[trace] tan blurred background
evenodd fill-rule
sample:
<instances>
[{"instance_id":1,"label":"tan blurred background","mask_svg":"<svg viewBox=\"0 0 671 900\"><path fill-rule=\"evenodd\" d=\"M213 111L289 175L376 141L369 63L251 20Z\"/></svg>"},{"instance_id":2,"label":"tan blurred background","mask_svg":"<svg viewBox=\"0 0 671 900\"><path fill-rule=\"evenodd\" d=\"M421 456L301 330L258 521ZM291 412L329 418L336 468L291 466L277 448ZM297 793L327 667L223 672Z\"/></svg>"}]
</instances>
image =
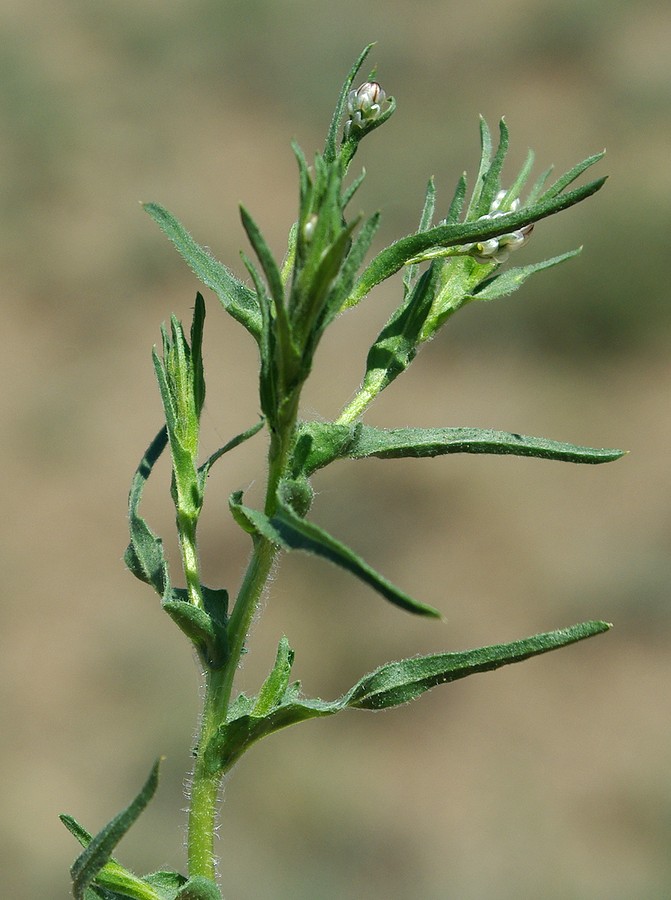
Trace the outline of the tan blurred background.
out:
<instances>
[{"instance_id":1,"label":"tan blurred background","mask_svg":"<svg viewBox=\"0 0 671 900\"><path fill-rule=\"evenodd\" d=\"M411 707L377 716L355 712L276 735L250 752L227 785L220 844L227 900L408 900L548 898L554 900L658 900L671 896L671 809L669 663L671 489L669 485L671 316L668 277L671 176L671 8L662 2L475 0L469 3L176 0L3 0L0 12L0 87L3 490L0 769L2 776L1 892L7 898L65 899L76 845L56 819L65 810L94 831L129 801L158 753L167 755L159 794L118 855L138 871L184 866L182 784L197 712L198 676L189 648L152 593L124 571L126 493L134 467L161 420L149 353L171 311L188 318L198 284L136 202L155 199L174 211L201 241L240 272L238 202L244 199L279 255L296 209L295 165L288 143L295 136L309 156L320 146L342 78L365 42L379 40L371 59L399 108L391 122L365 142L358 160L369 171L358 205L384 211L378 247L414 228L430 173L445 205L461 172L478 168L478 113L495 123L505 113L512 135L509 177L533 145L540 170L553 161L560 171L607 145L608 157L593 173L613 176L599 197L538 227L524 259L532 261L586 244L580 259L536 278L509 299L464 310L371 411L367 422L383 425L474 425L632 450L620 462L597 468L494 457L337 464L317 478L314 517L404 588L446 612L447 624L425 623L402 613L345 574L299 555L286 559L255 631L241 685L252 691L269 666L283 631L297 650L295 670L309 695L336 697L364 672L390 658L504 641L595 617L616 623L610 634L539 660L436 690ZM254 421L257 412L255 354L248 336L207 293L206 362L210 394L203 421L208 452ZM357 387L367 348L399 297L394 283L335 325L320 350L305 414L332 418ZM249 548L227 515L227 493L260 479L262 440L222 461L212 477L201 537L208 581L235 591ZM158 531L173 533L162 467L145 507Z\"/></svg>"}]
</instances>

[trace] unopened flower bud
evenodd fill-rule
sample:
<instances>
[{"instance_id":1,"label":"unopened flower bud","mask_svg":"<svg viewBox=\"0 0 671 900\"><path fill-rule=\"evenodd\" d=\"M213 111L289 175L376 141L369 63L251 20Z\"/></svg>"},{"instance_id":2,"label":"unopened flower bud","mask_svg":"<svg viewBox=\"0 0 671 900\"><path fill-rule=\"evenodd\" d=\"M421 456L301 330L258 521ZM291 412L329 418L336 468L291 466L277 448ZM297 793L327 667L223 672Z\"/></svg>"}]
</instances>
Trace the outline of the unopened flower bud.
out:
<instances>
[{"instance_id":1,"label":"unopened flower bud","mask_svg":"<svg viewBox=\"0 0 671 900\"><path fill-rule=\"evenodd\" d=\"M304 240L308 243L310 242L314 234L317 225L318 219L317 214L311 214L305 222L303 226L303 236Z\"/></svg>"},{"instance_id":2,"label":"unopened flower bud","mask_svg":"<svg viewBox=\"0 0 671 900\"><path fill-rule=\"evenodd\" d=\"M481 263L495 262L501 264L507 260L510 252L518 249L526 243L534 227L532 223L512 232L481 242L466 245L463 250ZM490 212L480 217L478 221L495 219L518 210L521 205L520 199L516 198L506 205L506 209L502 210L501 206L507 194L507 190L501 190L495 196L490 205Z\"/></svg>"},{"instance_id":3,"label":"unopened flower bud","mask_svg":"<svg viewBox=\"0 0 671 900\"><path fill-rule=\"evenodd\" d=\"M382 105L386 98L385 92L378 82L365 82L357 89L350 92L347 101L347 106L349 117L344 126L344 138L348 138L353 128L363 130L367 123L371 122L378 118L382 110Z\"/></svg>"}]
</instances>

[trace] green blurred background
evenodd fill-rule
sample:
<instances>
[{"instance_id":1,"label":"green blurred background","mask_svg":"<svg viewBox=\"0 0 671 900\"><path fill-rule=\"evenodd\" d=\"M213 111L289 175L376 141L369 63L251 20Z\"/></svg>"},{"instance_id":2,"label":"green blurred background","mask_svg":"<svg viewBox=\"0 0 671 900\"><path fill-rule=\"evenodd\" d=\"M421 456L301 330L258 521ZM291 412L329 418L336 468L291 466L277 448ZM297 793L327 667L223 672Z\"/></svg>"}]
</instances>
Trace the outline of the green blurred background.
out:
<instances>
[{"instance_id":1,"label":"green blurred background","mask_svg":"<svg viewBox=\"0 0 671 900\"><path fill-rule=\"evenodd\" d=\"M339 463L317 477L314 516L398 584L446 612L446 625L419 621L394 609L347 575L299 555L285 560L255 631L240 685L255 688L285 631L297 651L295 671L310 695L337 696L366 670L390 658L502 641L596 617L616 623L611 634L532 662L434 691L413 706L377 716L354 712L278 734L249 753L228 783L219 845L228 900L407 900L547 898L551 900L649 900L671 896L671 810L669 669L671 491L668 476L671 310L666 282L671 218L671 9L666 3L607 0L473 0L469 3L176 0L3 0L0 12L0 159L2 338L3 595L0 663L2 803L0 866L3 897L54 900L67 897L75 844L56 819L67 810L94 831L131 799L158 753L167 755L160 792L117 855L138 871L184 866L183 779L197 714L199 679L189 648L151 593L123 570L128 480L161 419L149 353L171 311L188 318L198 284L136 202L161 201L237 272L243 239L236 206L244 200L279 255L296 209L294 136L309 155L321 145L341 80L365 42L379 41L371 59L399 108L391 122L366 141L356 162L369 170L358 204L384 212L378 247L414 228L430 173L445 205L461 172L478 168L478 113L495 123L505 113L512 135L509 177L533 145L540 169L553 161L561 172L606 144L609 156L593 173L613 176L599 196L536 227L525 262L586 244L581 258L535 279L509 299L464 310L368 414L373 425L477 425L632 451L623 461L596 468L508 458L454 457L433 461ZM256 355L247 334L207 294L205 449L213 449L256 419ZM330 418L357 388L367 347L399 298L399 284L392 284L334 325L320 350L305 414ZM207 581L236 589L249 547L227 516L227 494L260 478L261 440L214 470L202 530ZM153 526L170 535L171 510L157 478L146 504Z\"/></svg>"}]
</instances>

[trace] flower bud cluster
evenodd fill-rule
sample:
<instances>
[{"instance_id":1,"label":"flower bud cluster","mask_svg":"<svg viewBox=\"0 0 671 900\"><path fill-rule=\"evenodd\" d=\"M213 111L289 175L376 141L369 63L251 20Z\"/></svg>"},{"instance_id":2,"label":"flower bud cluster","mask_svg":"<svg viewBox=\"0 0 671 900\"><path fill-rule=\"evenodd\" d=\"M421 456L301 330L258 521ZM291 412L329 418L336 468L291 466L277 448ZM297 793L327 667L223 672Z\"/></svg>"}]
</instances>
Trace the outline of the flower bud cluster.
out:
<instances>
[{"instance_id":1,"label":"flower bud cluster","mask_svg":"<svg viewBox=\"0 0 671 900\"><path fill-rule=\"evenodd\" d=\"M386 95L380 84L376 82L365 82L357 89L350 92L347 101L347 108L349 116L344 127L344 140L348 139L353 129L363 131L367 125L378 118L382 111L382 105L386 99Z\"/></svg>"},{"instance_id":2,"label":"flower bud cluster","mask_svg":"<svg viewBox=\"0 0 671 900\"><path fill-rule=\"evenodd\" d=\"M495 262L501 264L507 260L511 251L517 250L526 243L534 227L532 223L515 231L479 242L464 246L464 251L468 253L481 263ZM499 209L507 193L504 189L497 193L491 204L489 213L479 217L478 221L494 219L519 209L521 204L519 198L512 201L506 210Z\"/></svg>"}]
</instances>

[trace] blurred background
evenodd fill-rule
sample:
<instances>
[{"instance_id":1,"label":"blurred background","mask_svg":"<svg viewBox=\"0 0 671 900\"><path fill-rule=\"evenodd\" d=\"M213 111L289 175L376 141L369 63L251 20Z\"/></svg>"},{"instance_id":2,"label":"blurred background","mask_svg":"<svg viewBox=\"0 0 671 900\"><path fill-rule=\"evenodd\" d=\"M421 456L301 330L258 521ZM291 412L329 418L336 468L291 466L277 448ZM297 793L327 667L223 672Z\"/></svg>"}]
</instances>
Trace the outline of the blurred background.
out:
<instances>
[{"instance_id":1,"label":"blurred background","mask_svg":"<svg viewBox=\"0 0 671 900\"><path fill-rule=\"evenodd\" d=\"M124 570L127 490L134 468L162 420L149 352L170 313L189 319L198 283L137 202L155 200L170 208L211 251L241 274L238 203L244 200L279 256L297 207L293 137L309 156L321 146L341 82L365 43L379 41L369 61L399 108L389 124L365 141L355 162L369 173L356 201L363 210L384 212L376 249L416 227L427 177L434 174L443 211L461 172L478 170L478 113L511 127L510 178L532 145L540 171L553 161L559 173L606 145L609 155L589 176L612 175L599 196L536 227L524 263L586 245L581 258L534 278L513 297L464 309L370 410L369 424L491 427L632 452L611 466L585 467L522 459L466 456L420 461L338 463L317 477L313 517L402 587L444 611L447 623L422 622L394 608L346 574L299 554L284 560L253 634L240 688L255 690L285 632L296 650L295 673L310 696L336 697L363 673L389 659L500 642L598 617L616 624L609 634L534 661L437 689L412 706L376 716L354 712L277 734L248 753L226 786L220 845L225 896L231 900L418 900L501 898L649 900L671 896L671 808L669 675L671 489L668 474L671 309L666 273L671 205L671 7L661 2L514 0L344 2L181 0L3 0L0 9L0 194L2 333L3 588L0 663L1 868L4 897L55 900L69 896L68 868L78 849L56 818L64 810L95 832L134 796L157 754L166 755L159 795L117 852L136 871L184 867L184 780L198 708L199 677L189 647L150 591ZM205 453L216 448L257 418L256 356L250 339L207 292ZM395 281L335 324L322 345L305 399L305 416L333 418L358 386L367 348L401 296ZM206 580L235 592L250 548L227 514L227 494L261 479L264 443L259 437L214 469L201 529ZM156 531L173 534L165 465L148 489L145 511Z\"/></svg>"}]
</instances>

